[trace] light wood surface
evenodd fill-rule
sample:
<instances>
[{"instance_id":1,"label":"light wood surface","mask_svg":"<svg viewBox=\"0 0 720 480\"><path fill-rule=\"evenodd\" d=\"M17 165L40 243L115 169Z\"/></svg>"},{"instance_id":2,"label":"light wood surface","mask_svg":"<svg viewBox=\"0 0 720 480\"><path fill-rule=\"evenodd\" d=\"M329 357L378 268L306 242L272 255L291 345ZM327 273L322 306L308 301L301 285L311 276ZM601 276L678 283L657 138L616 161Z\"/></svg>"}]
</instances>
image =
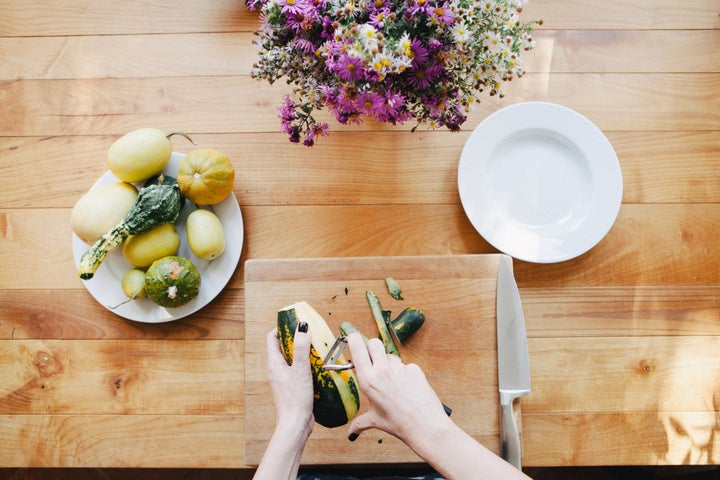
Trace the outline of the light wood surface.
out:
<instances>
[{"instance_id":1,"label":"light wood surface","mask_svg":"<svg viewBox=\"0 0 720 480\"><path fill-rule=\"evenodd\" d=\"M337 126L312 149L289 144L279 129L276 108L286 91L282 83L270 87L248 77L254 59L253 34L260 22L239 0L156 2L94 0L0 1L0 391L0 467L242 467L246 410L242 391L249 366L245 364L245 291L243 262L250 259L479 254L497 252L471 228L457 195L457 161L472 128L502 106L529 100L554 101L579 111L602 129L618 152L624 179L623 203L616 224L601 243L578 259L551 265L514 262L528 327L533 392L523 401L524 465L633 465L719 462L720 228L720 6L716 0L530 0L522 16L545 20L537 32L538 47L524 56L529 74L505 87L506 99L483 98L459 133L410 131L410 126ZM106 148L120 135L140 126L189 132L198 144L227 152L236 169L235 194L242 208L246 234L241 263L225 290L207 307L182 321L149 326L120 319L94 301L76 276L71 253L69 214L74 203L105 170ZM176 151L188 152L191 145L176 141Z\"/></svg>"}]
</instances>

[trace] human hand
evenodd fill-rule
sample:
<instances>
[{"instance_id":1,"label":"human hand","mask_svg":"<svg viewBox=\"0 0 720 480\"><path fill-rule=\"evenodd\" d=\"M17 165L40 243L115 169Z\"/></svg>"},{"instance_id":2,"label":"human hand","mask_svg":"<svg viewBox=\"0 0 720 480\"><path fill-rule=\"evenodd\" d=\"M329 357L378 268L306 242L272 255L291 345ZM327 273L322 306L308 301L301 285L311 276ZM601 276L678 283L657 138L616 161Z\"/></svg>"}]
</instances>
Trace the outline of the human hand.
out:
<instances>
[{"instance_id":1,"label":"human hand","mask_svg":"<svg viewBox=\"0 0 720 480\"><path fill-rule=\"evenodd\" d=\"M427 380L422 370L415 364L404 364L398 356L386 354L383 344L379 339L370 339L366 345L360 334L354 333L347 337L361 390L364 396L370 403L369 410L355 418L351 423L349 429L349 439L354 441L362 431L372 428L377 428L397 437L406 443L418 435L422 435L427 425L437 426L452 423L445 411L441 402Z\"/></svg>"},{"instance_id":2,"label":"human hand","mask_svg":"<svg viewBox=\"0 0 720 480\"><path fill-rule=\"evenodd\" d=\"M294 334L293 349L293 365L288 365L283 355L279 344L277 329L273 329L266 337L268 361L268 376L276 409L276 425L281 426L287 426L295 429L300 428L307 431L308 436L314 424L313 407L313 384L309 359L311 337L306 323L302 322Z\"/></svg>"}]
</instances>

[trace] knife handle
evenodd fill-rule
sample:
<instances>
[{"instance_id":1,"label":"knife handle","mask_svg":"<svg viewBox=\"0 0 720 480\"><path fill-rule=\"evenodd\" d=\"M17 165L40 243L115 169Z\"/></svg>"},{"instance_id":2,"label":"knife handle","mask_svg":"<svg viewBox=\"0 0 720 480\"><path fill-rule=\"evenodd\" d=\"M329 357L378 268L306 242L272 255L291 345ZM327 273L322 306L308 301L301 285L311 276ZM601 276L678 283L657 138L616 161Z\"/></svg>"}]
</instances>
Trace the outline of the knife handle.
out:
<instances>
[{"instance_id":1,"label":"knife handle","mask_svg":"<svg viewBox=\"0 0 720 480\"><path fill-rule=\"evenodd\" d=\"M513 399L511 399L509 404L501 403L501 457L514 466L521 471L522 448L518 428L513 410Z\"/></svg>"}]
</instances>

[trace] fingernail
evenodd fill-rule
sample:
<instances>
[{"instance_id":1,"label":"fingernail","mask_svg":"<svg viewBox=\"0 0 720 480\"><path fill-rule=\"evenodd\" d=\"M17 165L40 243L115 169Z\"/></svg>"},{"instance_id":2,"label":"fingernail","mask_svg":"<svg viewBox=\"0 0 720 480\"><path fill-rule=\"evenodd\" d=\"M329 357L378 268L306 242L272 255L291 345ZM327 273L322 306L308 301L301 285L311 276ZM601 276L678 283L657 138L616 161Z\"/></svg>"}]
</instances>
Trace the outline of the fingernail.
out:
<instances>
[{"instance_id":1,"label":"fingernail","mask_svg":"<svg viewBox=\"0 0 720 480\"><path fill-rule=\"evenodd\" d=\"M354 442L359 436L359 434L357 433L352 433L348 436L348 440L352 442Z\"/></svg>"},{"instance_id":2,"label":"fingernail","mask_svg":"<svg viewBox=\"0 0 720 480\"><path fill-rule=\"evenodd\" d=\"M308 329L308 323L303 321L302 323L301 321L298 327L298 330L303 333L307 333Z\"/></svg>"}]
</instances>

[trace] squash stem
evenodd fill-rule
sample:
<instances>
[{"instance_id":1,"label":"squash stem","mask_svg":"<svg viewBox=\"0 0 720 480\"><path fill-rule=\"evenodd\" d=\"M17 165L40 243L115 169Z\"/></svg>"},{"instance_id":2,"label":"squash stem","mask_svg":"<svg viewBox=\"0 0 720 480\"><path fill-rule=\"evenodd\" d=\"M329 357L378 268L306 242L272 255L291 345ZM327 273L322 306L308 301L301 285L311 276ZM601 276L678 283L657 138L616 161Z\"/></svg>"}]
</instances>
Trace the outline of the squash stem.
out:
<instances>
[{"instance_id":1,"label":"squash stem","mask_svg":"<svg viewBox=\"0 0 720 480\"><path fill-rule=\"evenodd\" d=\"M172 132L167 135L166 136L167 139L170 139L172 136L177 135L183 136L185 138L189 141L194 145L197 145L195 141L186 134L182 132Z\"/></svg>"}]
</instances>

